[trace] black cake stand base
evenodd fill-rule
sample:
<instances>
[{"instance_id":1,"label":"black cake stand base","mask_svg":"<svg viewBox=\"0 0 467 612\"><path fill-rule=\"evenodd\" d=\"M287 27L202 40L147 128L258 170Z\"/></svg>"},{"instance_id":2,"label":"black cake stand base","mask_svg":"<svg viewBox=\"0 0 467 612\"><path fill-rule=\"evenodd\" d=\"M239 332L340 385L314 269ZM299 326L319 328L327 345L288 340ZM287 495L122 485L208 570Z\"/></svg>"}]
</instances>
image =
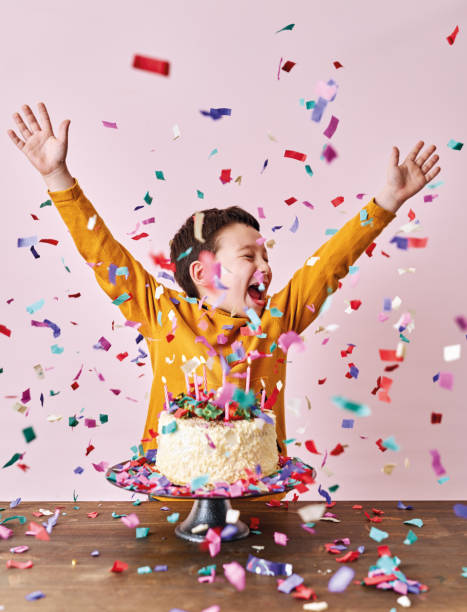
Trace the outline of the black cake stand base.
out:
<instances>
[{"instance_id":1,"label":"black cake stand base","mask_svg":"<svg viewBox=\"0 0 467 612\"><path fill-rule=\"evenodd\" d=\"M228 510L232 508L230 501L224 498L207 498L205 499L196 499L187 518L175 528L175 534L181 538L193 542L203 542L208 529L221 526L223 529L226 525L226 517ZM234 524L237 529L235 534L229 536L229 540L235 540L244 538L248 536L250 531L247 525L241 521ZM193 529L201 525L208 526L201 531L193 533Z\"/></svg>"}]
</instances>

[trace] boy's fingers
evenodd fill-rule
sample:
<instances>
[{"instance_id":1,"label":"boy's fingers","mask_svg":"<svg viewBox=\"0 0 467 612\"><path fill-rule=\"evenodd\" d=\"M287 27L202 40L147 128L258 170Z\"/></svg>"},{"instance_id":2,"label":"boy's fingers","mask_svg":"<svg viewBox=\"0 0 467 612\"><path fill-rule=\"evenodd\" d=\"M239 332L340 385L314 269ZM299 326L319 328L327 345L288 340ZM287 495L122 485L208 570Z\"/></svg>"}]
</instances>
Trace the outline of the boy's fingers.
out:
<instances>
[{"instance_id":1,"label":"boy's fingers","mask_svg":"<svg viewBox=\"0 0 467 612\"><path fill-rule=\"evenodd\" d=\"M46 107L44 103L40 102L41 103L38 103L39 112L42 120L43 126L52 133L53 131L52 126L48 112Z\"/></svg>"},{"instance_id":2,"label":"boy's fingers","mask_svg":"<svg viewBox=\"0 0 467 612\"><path fill-rule=\"evenodd\" d=\"M8 134L10 138L13 142L21 151L25 144L20 138L19 138L13 130L8 130Z\"/></svg>"},{"instance_id":3,"label":"boy's fingers","mask_svg":"<svg viewBox=\"0 0 467 612\"><path fill-rule=\"evenodd\" d=\"M425 163L421 166L421 170L426 174L436 163L439 159L439 155L435 155Z\"/></svg>"},{"instance_id":4,"label":"boy's fingers","mask_svg":"<svg viewBox=\"0 0 467 612\"><path fill-rule=\"evenodd\" d=\"M441 171L441 168L438 166L432 170L427 174L426 173L425 180L428 182L432 181L435 176Z\"/></svg>"},{"instance_id":5,"label":"boy's fingers","mask_svg":"<svg viewBox=\"0 0 467 612\"><path fill-rule=\"evenodd\" d=\"M41 130L41 128L34 114L31 109L28 105L23 105L23 111L28 121L30 128L30 129L33 133Z\"/></svg>"},{"instance_id":6,"label":"boy's fingers","mask_svg":"<svg viewBox=\"0 0 467 612\"><path fill-rule=\"evenodd\" d=\"M431 145L421 156L416 159L415 163L420 167L422 167L430 156L431 156L436 149L436 145Z\"/></svg>"},{"instance_id":7,"label":"boy's fingers","mask_svg":"<svg viewBox=\"0 0 467 612\"><path fill-rule=\"evenodd\" d=\"M414 162L415 162L416 157L422 148L424 144L424 142L423 141L419 141L409 153L406 158L406 160L410 160Z\"/></svg>"},{"instance_id":8,"label":"boy's fingers","mask_svg":"<svg viewBox=\"0 0 467 612\"><path fill-rule=\"evenodd\" d=\"M399 155L400 153L398 148L394 146L393 145L391 156L391 165L394 166L398 166L399 162Z\"/></svg>"},{"instance_id":9,"label":"boy's fingers","mask_svg":"<svg viewBox=\"0 0 467 612\"><path fill-rule=\"evenodd\" d=\"M27 127L19 113L14 113L13 118L17 125L21 133L21 134L25 140L31 136L32 135L28 127Z\"/></svg>"}]
</instances>

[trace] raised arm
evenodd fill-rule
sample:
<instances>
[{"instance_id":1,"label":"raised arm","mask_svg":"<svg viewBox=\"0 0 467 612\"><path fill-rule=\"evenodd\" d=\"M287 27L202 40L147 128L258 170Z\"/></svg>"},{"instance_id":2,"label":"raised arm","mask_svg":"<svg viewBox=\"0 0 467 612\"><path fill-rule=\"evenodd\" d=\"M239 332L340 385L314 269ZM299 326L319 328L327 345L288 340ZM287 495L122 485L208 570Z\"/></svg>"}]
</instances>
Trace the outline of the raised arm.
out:
<instances>
[{"instance_id":1,"label":"raised arm","mask_svg":"<svg viewBox=\"0 0 467 612\"><path fill-rule=\"evenodd\" d=\"M404 202L417 193L440 172L440 166L434 167L439 159L438 155L433 155L436 148L433 144L422 152L424 141L419 141L399 166L399 151L397 147L393 147L387 171L387 179L384 188L355 217L350 220L309 258L303 267L296 272L285 288L271 298L271 306L275 306L284 313L281 323L288 330L293 330L300 333L318 316L320 309L327 297L337 289L339 280L348 274L349 268L395 216L396 212Z\"/></svg>"},{"instance_id":2,"label":"raised arm","mask_svg":"<svg viewBox=\"0 0 467 612\"><path fill-rule=\"evenodd\" d=\"M23 138L19 138L13 130L7 131L11 139L43 177L50 195L69 230L78 250L85 260L93 269L97 282L122 313L127 320L141 323L139 330L144 336L148 336L154 328L157 317L154 294L156 287L156 281L132 255L113 236L68 170L66 162L69 120L65 120L60 124L57 137L55 137L45 104L39 103L40 124L30 107L26 105L22 106L27 125L19 113L15 113L13 117Z\"/></svg>"}]
</instances>

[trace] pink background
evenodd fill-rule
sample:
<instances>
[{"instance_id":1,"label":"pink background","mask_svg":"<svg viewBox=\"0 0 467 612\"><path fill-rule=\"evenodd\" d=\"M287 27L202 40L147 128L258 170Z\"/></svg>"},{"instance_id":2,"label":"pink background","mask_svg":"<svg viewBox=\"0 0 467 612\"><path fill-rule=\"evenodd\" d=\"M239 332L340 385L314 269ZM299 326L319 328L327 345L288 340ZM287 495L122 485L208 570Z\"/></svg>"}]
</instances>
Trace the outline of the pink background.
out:
<instances>
[{"instance_id":1,"label":"pink background","mask_svg":"<svg viewBox=\"0 0 467 612\"><path fill-rule=\"evenodd\" d=\"M439 147L442 186L435 190L425 189L401 208L395 221L379 236L373 257L361 256L358 275L348 276L326 312L305 331L306 353L290 353L286 397L299 403L298 412L287 411L288 438L313 439L321 452L339 443L349 445L341 456L330 457L318 480L324 488L339 483L334 499L450 499L466 497L465 459L466 393L465 358L446 364L442 347L466 342L453 317L467 313L465 246L465 152L446 147L450 139L466 142L465 26L467 9L463 1L408 3L345 2L136 2L83 0L78 4L48 0L11 3L4 12L0 70L2 85L0 154L3 168L1 233L2 273L0 323L13 330L10 338L0 334L0 464L4 464L15 452L25 452L26 474L15 465L0 471L0 496L4 499L70 499L75 489L81 500L128 499L128 494L108 485L91 462L115 462L129 457L143 430L151 381L151 364L139 368L129 360L137 356L135 329L110 326L125 323L80 257L55 208L38 206L48 198L43 180L9 140L5 130L15 127L10 115L25 103L46 102L54 125L70 117L69 168L117 238L155 275L148 252L168 249L168 241L188 215L201 208L237 204L256 214L258 205L264 207L263 234L277 241L271 252L275 292L326 239L325 228L338 228L383 186L392 144L400 147L402 159L419 139ZM404 312L412 313L415 322L403 365L392 374L391 404L383 403L370 393L386 364L379 360L378 348L396 349L399 334L393 327ZM317 125L298 100L314 98L317 81L336 79L339 93ZM422 228L411 236L429 237L427 249L401 251L389 242L414 209ZM334 394L371 405L372 417L356 419L354 430L341 429L341 419L353 417L330 402ZM170 78L130 68L134 52L171 61ZM318 158L326 139L322 133L333 113L341 122L331 141L339 156L330 166ZM18 237L58 238L59 246L39 245L40 260L16 246ZM68 417L80 413L91 418L107 412L110 422L95 429L68 427ZM450 480L440 486L431 466L430 449L438 449ZM402 305L384 324L377 320L385 297L401 297ZM151 238L134 242L129 235L137 222L154 215L157 223L145 227ZM286 148L306 153L315 176L308 177L302 163L282 157ZM212 107L232 107L232 116L214 122L198 111ZM61 336L53 340L51 330L32 327L29 320L47 318L61 326ZM431 381L439 370L454 373L454 388L449 392ZM28 417L12 408L26 388L32 390ZM381 452L374 441L394 435L402 450ZM233 178L242 175L242 184L220 184L221 169L231 167ZM297 62L292 71L276 78L280 58ZM291 443L289 451L317 465L316 457ZM38 438L26 445L21 429L32 425ZM346 300L362 299L361 309L346 315ZM113 345L107 353L92 347L104 335ZM344 378L351 360L361 371L357 380ZM152 205L134 212L148 190L154 198ZM25 308L43 297L45 305L32 316ZM445 40L457 23L461 30L453 47ZM83 363L84 369L76 392L69 386ZM442 425L431 425L430 412L443 412ZM349 342L357 345L349 359L339 355ZM38 363L48 370L41 382L32 368ZM398 464L390 477L381 471L385 463ZM317 327L338 324L337 331L315 333ZM346 201L336 209L329 201L342 194ZM297 215L301 224L296 235L288 230ZM438 193L435 202L423 203L423 194ZM118 130L104 128L101 121L117 121ZM164 170L166 182L156 181L154 170ZM180 126L181 138L173 141L172 125ZM283 201L293 195L299 201L289 209ZM51 354L52 343L65 348L61 355ZM63 415L57 424L46 421L49 414ZM398 274L398 268L416 267L416 273ZM115 355L126 350L131 356L121 363ZM90 439L97 449L84 457ZM274 33L291 22L295 30ZM320 499L315 489L302 499ZM315 204L314 211L302 206L303 199ZM78 464L86 470L79 476L72 472ZM363 191L369 195L363 202L354 197ZM331 63L337 60L345 66L337 71ZM306 409L305 395L311 399L312 411ZM205 193L204 201L196 197L197 188ZM109 388L123 389L117 398ZM220 153L207 159L214 147ZM78 300L66 297L80 291ZM273 234L273 225L285 226ZM269 166L259 174L267 157Z\"/></svg>"}]
</instances>

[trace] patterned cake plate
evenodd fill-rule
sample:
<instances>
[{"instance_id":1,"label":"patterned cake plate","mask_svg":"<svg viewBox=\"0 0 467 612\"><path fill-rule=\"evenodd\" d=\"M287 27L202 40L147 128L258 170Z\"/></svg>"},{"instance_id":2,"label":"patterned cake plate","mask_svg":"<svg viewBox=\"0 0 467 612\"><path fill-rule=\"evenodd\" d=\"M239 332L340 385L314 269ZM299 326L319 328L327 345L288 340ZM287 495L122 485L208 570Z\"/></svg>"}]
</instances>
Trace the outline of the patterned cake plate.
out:
<instances>
[{"instance_id":1,"label":"patterned cake plate","mask_svg":"<svg viewBox=\"0 0 467 612\"><path fill-rule=\"evenodd\" d=\"M253 483L244 481L230 485L226 483L218 483L215 489L200 487L193 492L189 486L183 486L172 483L155 468L155 459L150 462L144 457L124 461L108 469L105 475L109 483L122 489L148 495L149 502L161 499L195 500L187 518L175 528L175 532L178 537L194 542L202 542L209 528L221 526L222 530L221 536L223 540L232 540L244 538L249 535L249 527L240 520L234 525L226 523L227 511L232 508L229 500L235 498L259 498L288 492L304 482L309 482L316 477L315 469L297 458L279 456L280 469L271 475L257 479L253 478Z\"/></svg>"}]
</instances>

